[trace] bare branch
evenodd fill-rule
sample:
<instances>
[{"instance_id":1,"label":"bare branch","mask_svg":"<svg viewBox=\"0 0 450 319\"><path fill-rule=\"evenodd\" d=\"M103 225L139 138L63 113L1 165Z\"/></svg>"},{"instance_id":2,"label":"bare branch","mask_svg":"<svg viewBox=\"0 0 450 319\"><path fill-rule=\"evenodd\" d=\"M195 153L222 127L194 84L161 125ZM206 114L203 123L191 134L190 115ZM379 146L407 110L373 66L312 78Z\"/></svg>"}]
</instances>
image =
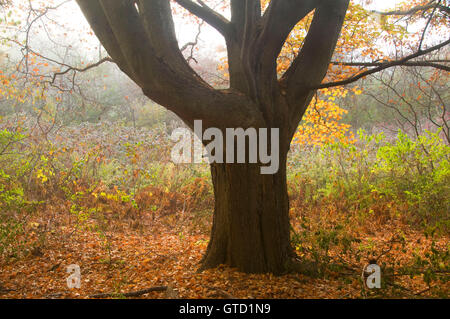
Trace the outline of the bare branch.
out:
<instances>
[{"instance_id":1,"label":"bare branch","mask_svg":"<svg viewBox=\"0 0 450 319\"><path fill-rule=\"evenodd\" d=\"M217 12L206 5L204 2L200 1L200 5L190 0L175 0L178 4L190 12L195 15L209 24L222 34L227 39L230 35L231 27L231 23L227 19Z\"/></svg>"},{"instance_id":2,"label":"bare branch","mask_svg":"<svg viewBox=\"0 0 450 319\"><path fill-rule=\"evenodd\" d=\"M55 72L53 75L51 84L55 83L57 77L60 76L64 75L72 71L80 73L82 73L97 67L107 62L114 63L115 63L114 60L109 57L107 57L102 59L95 63L89 65L84 68L79 68L71 66L64 64L67 68L66 70L59 72Z\"/></svg>"},{"instance_id":3,"label":"bare branch","mask_svg":"<svg viewBox=\"0 0 450 319\"><path fill-rule=\"evenodd\" d=\"M426 24L421 37L418 48L419 52L422 48L422 45L424 40L429 26L435 14L437 7L438 6L439 6L442 0L439 0L436 7L433 10Z\"/></svg>"},{"instance_id":4,"label":"bare branch","mask_svg":"<svg viewBox=\"0 0 450 319\"><path fill-rule=\"evenodd\" d=\"M190 54L186 59L188 63L192 60L193 61L198 64L198 62L194 57L194 50L195 48L198 44L202 30L202 27L204 23L204 21L198 24L198 31L195 37L194 41L189 42L184 45L184 46L180 48L180 51L183 52L189 47L191 48L190 50Z\"/></svg>"},{"instance_id":5,"label":"bare branch","mask_svg":"<svg viewBox=\"0 0 450 319\"><path fill-rule=\"evenodd\" d=\"M114 35L113 31L103 10L99 1L81 0L77 2L93 30L101 42L103 46L112 58L118 65L128 76L132 77L132 72L127 63L124 55L119 48L119 44Z\"/></svg>"},{"instance_id":6,"label":"bare branch","mask_svg":"<svg viewBox=\"0 0 450 319\"><path fill-rule=\"evenodd\" d=\"M430 53L438 50L450 44L450 39L446 41L435 46L431 47L426 50L420 50L415 53L408 56L402 59L384 63L376 68L363 72L348 79L336 82L324 83L318 86L311 88L314 89L321 89L339 86L346 85L357 81L362 78L367 76L384 70L393 67L397 66L406 65L408 61L413 59ZM442 66L447 72L449 67Z\"/></svg>"},{"instance_id":7,"label":"bare branch","mask_svg":"<svg viewBox=\"0 0 450 319\"><path fill-rule=\"evenodd\" d=\"M88 296L91 298L106 298L113 297L117 295L120 295L126 297L137 297L153 292L164 292L166 291L170 288L166 286L159 286L155 287L151 287L151 288L131 292L123 293L116 294L118 293L101 293Z\"/></svg>"},{"instance_id":8,"label":"bare branch","mask_svg":"<svg viewBox=\"0 0 450 319\"><path fill-rule=\"evenodd\" d=\"M411 67L415 66L420 67L430 67L450 72L450 67L447 66L439 63L450 63L450 60L427 60L425 61L409 61L402 64L404 66L411 66ZM386 63L380 62L336 62L334 61L330 63L334 65L347 66L353 66L358 67L356 66L367 67L379 67L384 65Z\"/></svg>"},{"instance_id":9,"label":"bare branch","mask_svg":"<svg viewBox=\"0 0 450 319\"><path fill-rule=\"evenodd\" d=\"M380 15L389 16L391 15L402 16L412 15L417 13L421 11L426 11L431 9L436 8L443 12L450 14L450 8L442 5L439 3L434 3L434 1L431 1L433 2L426 5L421 6L417 6L408 10L397 10L385 12L373 10L372 13L375 13Z\"/></svg>"}]
</instances>

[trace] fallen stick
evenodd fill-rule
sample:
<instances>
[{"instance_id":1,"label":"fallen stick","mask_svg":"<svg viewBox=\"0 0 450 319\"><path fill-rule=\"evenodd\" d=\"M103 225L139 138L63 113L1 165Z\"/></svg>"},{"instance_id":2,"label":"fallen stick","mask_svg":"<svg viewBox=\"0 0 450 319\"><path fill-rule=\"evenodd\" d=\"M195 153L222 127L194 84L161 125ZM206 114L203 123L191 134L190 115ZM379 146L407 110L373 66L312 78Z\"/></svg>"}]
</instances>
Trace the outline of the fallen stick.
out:
<instances>
[{"instance_id":1,"label":"fallen stick","mask_svg":"<svg viewBox=\"0 0 450 319\"><path fill-rule=\"evenodd\" d=\"M133 292L123 293L104 293L91 295L88 297L93 298L105 298L117 296L133 297L137 297L153 292L163 292L168 290L168 286L156 286L158 287L154 287L146 289Z\"/></svg>"},{"instance_id":2,"label":"fallen stick","mask_svg":"<svg viewBox=\"0 0 450 319\"><path fill-rule=\"evenodd\" d=\"M213 290L224 298L227 299L239 299L237 298L225 291L217 287L209 286L203 286L211 290Z\"/></svg>"}]
</instances>

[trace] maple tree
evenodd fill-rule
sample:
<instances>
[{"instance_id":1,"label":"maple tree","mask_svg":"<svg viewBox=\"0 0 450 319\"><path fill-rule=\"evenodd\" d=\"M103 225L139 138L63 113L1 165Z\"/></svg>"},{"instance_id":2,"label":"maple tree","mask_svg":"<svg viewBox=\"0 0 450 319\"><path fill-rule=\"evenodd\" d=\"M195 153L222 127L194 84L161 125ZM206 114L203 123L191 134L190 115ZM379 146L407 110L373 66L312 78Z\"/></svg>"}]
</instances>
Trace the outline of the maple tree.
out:
<instances>
[{"instance_id":1,"label":"maple tree","mask_svg":"<svg viewBox=\"0 0 450 319\"><path fill-rule=\"evenodd\" d=\"M211 168L215 194L215 208L213 230L202 268L210 268L224 263L246 272L268 272L281 273L295 267L290 239L289 206L286 183L286 161L292 138L297 132L298 125L318 90L351 83L365 76L393 66L405 64L414 59L439 49L450 43L448 40L423 50L423 35L419 37L419 48L399 59L375 61L375 67L362 70L351 76L338 70L336 79L327 75L333 56L341 58L341 63L352 62L344 59L349 56L348 48L356 49L362 45L347 34L336 50L349 6L349 0L270 1L264 11L259 0L230 0L231 19L229 20L202 1L180 0L174 1L212 26L224 37L227 45L230 85L229 89L216 90L198 77L181 54L175 32L170 2L163 0L133 1L105 1L77 0L79 5L95 33L115 63L140 86L147 96L175 113L192 129L194 120L203 120L204 127L280 128L280 155L281 167L278 173L268 176L260 175L259 164L212 164ZM287 39L296 25L312 15L311 22L301 47L282 77L278 76L277 60ZM435 16L444 21L448 19L448 8L439 1L433 1L429 7L417 7L389 14L410 16L418 12L433 11L430 20ZM374 59L379 57L373 46L375 42L366 37L369 46L360 52L360 56ZM361 11L350 10L350 18L364 20ZM380 32L380 37L387 37L395 31L386 26L386 33Z\"/></svg>"}]
</instances>

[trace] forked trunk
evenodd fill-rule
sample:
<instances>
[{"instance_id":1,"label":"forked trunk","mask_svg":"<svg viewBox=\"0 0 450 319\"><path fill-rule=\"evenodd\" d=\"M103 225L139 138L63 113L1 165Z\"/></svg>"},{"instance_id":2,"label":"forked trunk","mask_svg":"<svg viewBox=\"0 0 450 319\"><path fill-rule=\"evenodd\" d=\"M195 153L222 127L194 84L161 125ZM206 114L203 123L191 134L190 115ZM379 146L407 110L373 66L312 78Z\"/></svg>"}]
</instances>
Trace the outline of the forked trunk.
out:
<instances>
[{"instance_id":1,"label":"forked trunk","mask_svg":"<svg viewBox=\"0 0 450 319\"><path fill-rule=\"evenodd\" d=\"M121 1L77 0L89 23L115 63L137 84L149 98L174 112L189 126L193 126L195 120L203 120L205 127L279 128L282 132L280 142L289 142L316 89L322 82L327 72L343 23L350 0L316 1L271 1L263 14L258 1L230 1L231 19L193 1L175 1L180 5L218 30L224 37L227 44L231 89L215 89L207 83L190 67L179 48L170 1L166 0L142 1ZM214 267L220 264L227 264L245 272L259 273L264 272L282 273L287 267L291 256L288 200L286 180L286 156L289 147L281 145L280 170L275 175L261 175L259 164L213 164L212 169L216 203L212 235L202 268ZM277 59L286 40L296 24L313 11L314 17L300 52L281 79L277 75Z\"/></svg>"},{"instance_id":2,"label":"forked trunk","mask_svg":"<svg viewBox=\"0 0 450 319\"><path fill-rule=\"evenodd\" d=\"M215 195L215 209L211 239L202 265L202 269L212 268L222 264L228 265L246 273L270 273L279 274L284 272L292 254L290 243L289 205L286 180L286 156L280 159L280 168L277 174L271 175L262 175L259 166L254 164L213 164L211 168Z\"/></svg>"}]
</instances>

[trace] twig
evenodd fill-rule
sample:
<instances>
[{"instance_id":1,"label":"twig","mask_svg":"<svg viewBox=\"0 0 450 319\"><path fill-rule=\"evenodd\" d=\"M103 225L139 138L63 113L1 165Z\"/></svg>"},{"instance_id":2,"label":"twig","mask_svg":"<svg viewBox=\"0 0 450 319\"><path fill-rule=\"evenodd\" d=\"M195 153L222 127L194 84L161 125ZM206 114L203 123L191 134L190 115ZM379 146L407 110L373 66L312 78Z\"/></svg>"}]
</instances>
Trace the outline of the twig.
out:
<instances>
[{"instance_id":1,"label":"twig","mask_svg":"<svg viewBox=\"0 0 450 319\"><path fill-rule=\"evenodd\" d=\"M205 286L205 288L216 291L218 294L227 299L237 299L237 298L225 291L219 288L211 286Z\"/></svg>"},{"instance_id":2,"label":"twig","mask_svg":"<svg viewBox=\"0 0 450 319\"><path fill-rule=\"evenodd\" d=\"M105 298L117 296L133 297L137 297L153 292L163 292L168 290L168 286L158 286L150 288L133 292L121 293L103 293L91 295L88 297L93 298Z\"/></svg>"},{"instance_id":3,"label":"twig","mask_svg":"<svg viewBox=\"0 0 450 319\"><path fill-rule=\"evenodd\" d=\"M423 290L416 293L413 294L417 296L418 296L423 294L433 289L435 287L431 287L431 286Z\"/></svg>"},{"instance_id":4,"label":"twig","mask_svg":"<svg viewBox=\"0 0 450 319\"><path fill-rule=\"evenodd\" d=\"M316 87L311 87L311 89L321 89L328 88L350 84L357 81L362 78L372 74L377 73L386 69L397 66L402 66L404 63L416 58L438 50L450 44L450 39L435 46L429 48L425 50L420 50L399 60L396 60L389 62L383 64L378 67L372 69L358 74L345 80L324 83ZM442 66L442 68L446 70L450 70L447 66Z\"/></svg>"}]
</instances>

